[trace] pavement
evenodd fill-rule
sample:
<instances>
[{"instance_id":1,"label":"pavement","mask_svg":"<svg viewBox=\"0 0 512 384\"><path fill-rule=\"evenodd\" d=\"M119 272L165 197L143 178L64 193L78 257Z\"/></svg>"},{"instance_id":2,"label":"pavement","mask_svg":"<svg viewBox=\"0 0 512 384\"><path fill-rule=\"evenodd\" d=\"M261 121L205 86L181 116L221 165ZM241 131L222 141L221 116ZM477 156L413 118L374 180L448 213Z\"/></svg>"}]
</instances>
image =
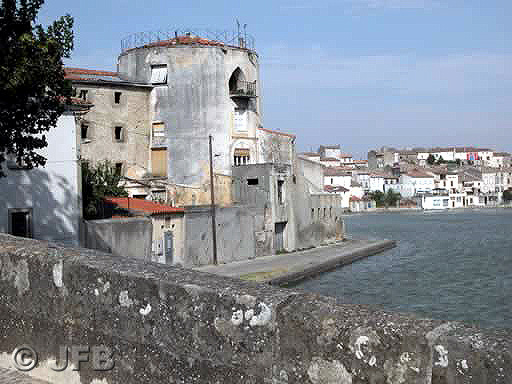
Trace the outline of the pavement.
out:
<instances>
[{"instance_id":1,"label":"pavement","mask_svg":"<svg viewBox=\"0 0 512 384\"><path fill-rule=\"evenodd\" d=\"M201 266L194 269L215 274L247 280L269 283L273 285L284 285L293 283L336 268L384 251L396 247L396 242L389 240L361 240L349 239L332 245L324 246L302 251L259 257L255 259L233 262L228 264Z\"/></svg>"},{"instance_id":2,"label":"pavement","mask_svg":"<svg viewBox=\"0 0 512 384\"><path fill-rule=\"evenodd\" d=\"M32 378L26 374L20 372L14 369L0 368L0 384L50 384L48 382Z\"/></svg>"}]
</instances>

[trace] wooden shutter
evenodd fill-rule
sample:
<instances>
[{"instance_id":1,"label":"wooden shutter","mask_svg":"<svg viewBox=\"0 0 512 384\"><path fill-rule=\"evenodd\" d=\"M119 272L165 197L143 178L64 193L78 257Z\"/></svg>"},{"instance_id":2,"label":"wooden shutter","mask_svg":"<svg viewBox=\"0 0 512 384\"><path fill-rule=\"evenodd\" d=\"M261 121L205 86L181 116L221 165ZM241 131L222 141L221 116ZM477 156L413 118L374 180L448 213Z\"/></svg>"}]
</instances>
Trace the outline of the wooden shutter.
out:
<instances>
[{"instance_id":1,"label":"wooden shutter","mask_svg":"<svg viewBox=\"0 0 512 384\"><path fill-rule=\"evenodd\" d=\"M151 154L151 160L152 172L153 176L167 177L167 149L152 149Z\"/></svg>"}]
</instances>

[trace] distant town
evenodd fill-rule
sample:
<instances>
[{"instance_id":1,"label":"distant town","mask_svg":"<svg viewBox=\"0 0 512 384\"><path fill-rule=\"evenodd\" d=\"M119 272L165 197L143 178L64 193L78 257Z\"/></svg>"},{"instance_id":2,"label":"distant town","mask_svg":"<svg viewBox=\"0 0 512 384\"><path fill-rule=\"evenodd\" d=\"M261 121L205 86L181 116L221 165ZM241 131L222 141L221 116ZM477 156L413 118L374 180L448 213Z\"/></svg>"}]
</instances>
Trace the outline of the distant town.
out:
<instances>
[{"instance_id":1,"label":"distant town","mask_svg":"<svg viewBox=\"0 0 512 384\"><path fill-rule=\"evenodd\" d=\"M354 160L352 156L341 151L340 145L326 145L319 148L317 152L307 152L299 154L299 160L322 165L317 171L323 173L323 185L316 184L327 192L342 194L343 208L353 212L374 210L377 206L419 208L429 210L437 210L470 207L494 207L507 204L512 200L512 177L511 154L486 148L462 147L399 149L385 147L368 152L368 160ZM391 204L385 199L386 195L396 194Z\"/></svg>"}]
</instances>

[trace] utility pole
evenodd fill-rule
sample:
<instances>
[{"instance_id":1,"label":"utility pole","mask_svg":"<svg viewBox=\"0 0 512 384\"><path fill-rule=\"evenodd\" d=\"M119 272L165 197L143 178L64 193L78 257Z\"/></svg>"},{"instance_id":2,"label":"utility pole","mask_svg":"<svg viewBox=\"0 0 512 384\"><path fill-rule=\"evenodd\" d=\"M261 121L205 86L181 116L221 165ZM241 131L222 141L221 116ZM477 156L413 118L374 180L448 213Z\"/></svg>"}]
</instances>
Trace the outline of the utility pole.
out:
<instances>
[{"instance_id":1,"label":"utility pole","mask_svg":"<svg viewBox=\"0 0 512 384\"><path fill-rule=\"evenodd\" d=\"M216 266L218 264L217 255L217 249L216 226L216 214L215 207L214 184L213 164L212 141L212 135L209 135L209 152L210 174L211 201L212 232L213 252L213 262Z\"/></svg>"}]
</instances>

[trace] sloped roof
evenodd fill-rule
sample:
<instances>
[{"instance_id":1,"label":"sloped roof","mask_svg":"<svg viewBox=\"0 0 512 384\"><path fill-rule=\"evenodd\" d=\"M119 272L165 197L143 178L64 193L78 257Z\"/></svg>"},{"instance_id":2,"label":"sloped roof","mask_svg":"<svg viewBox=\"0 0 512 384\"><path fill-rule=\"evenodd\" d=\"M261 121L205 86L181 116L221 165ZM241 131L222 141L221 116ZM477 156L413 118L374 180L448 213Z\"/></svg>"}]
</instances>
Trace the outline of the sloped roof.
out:
<instances>
[{"instance_id":1,"label":"sloped roof","mask_svg":"<svg viewBox=\"0 0 512 384\"><path fill-rule=\"evenodd\" d=\"M108 71L66 67L64 68L65 74L65 78L69 80L76 81L84 82L101 83L109 84L128 85L139 86L152 87L152 85L139 83L128 81L122 78L119 73L115 72Z\"/></svg>"},{"instance_id":2,"label":"sloped roof","mask_svg":"<svg viewBox=\"0 0 512 384\"><path fill-rule=\"evenodd\" d=\"M329 167L324 170L324 176L351 176L351 173L346 171L348 170L347 169L343 167Z\"/></svg>"},{"instance_id":3,"label":"sloped roof","mask_svg":"<svg viewBox=\"0 0 512 384\"><path fill-rule=\"evenodd\" d=\"M327 192L335 193L333 192L343 192L341 193L349 192L350 190L342 186L338 186L326 185L325 184L324 189Z\"/></svg>"},{"instance_id":4,"label":"sloped roof","mask_svg":"<svg viewBox=\"0 0 512 384\"><path fill-rule=\"evenodd\" d=\"M412 170L408 172L407 171L407 175L414 178L433 178L433 176L425 172L418 170Z\"/></svg>"},{"instance_id":5,"label":"sloped roof","mask_svg":"<svg viewBox=\"0 0 512 384\"><path fill-rule=\"evenodd\" d=\"M286 133L284 132L267 129L262 127L258 127L258 130L271 134L275 134L285 136L292 138L294 138L297 136L294 134Z\"/></svg>"},{"instance_id":6,"label":"sloped roof","mask_svg":"<svg viewBox=\"0 0 512 384\"><path fill-rule=\"evenodd\" d=\"M104 201L118 206L118 207L132 211L135 211L152 215L160 214L175 213L183 213L185 209L158 203L148 200L138 198L120 197L105 197Z\"/></svg>"}]
</instances>

